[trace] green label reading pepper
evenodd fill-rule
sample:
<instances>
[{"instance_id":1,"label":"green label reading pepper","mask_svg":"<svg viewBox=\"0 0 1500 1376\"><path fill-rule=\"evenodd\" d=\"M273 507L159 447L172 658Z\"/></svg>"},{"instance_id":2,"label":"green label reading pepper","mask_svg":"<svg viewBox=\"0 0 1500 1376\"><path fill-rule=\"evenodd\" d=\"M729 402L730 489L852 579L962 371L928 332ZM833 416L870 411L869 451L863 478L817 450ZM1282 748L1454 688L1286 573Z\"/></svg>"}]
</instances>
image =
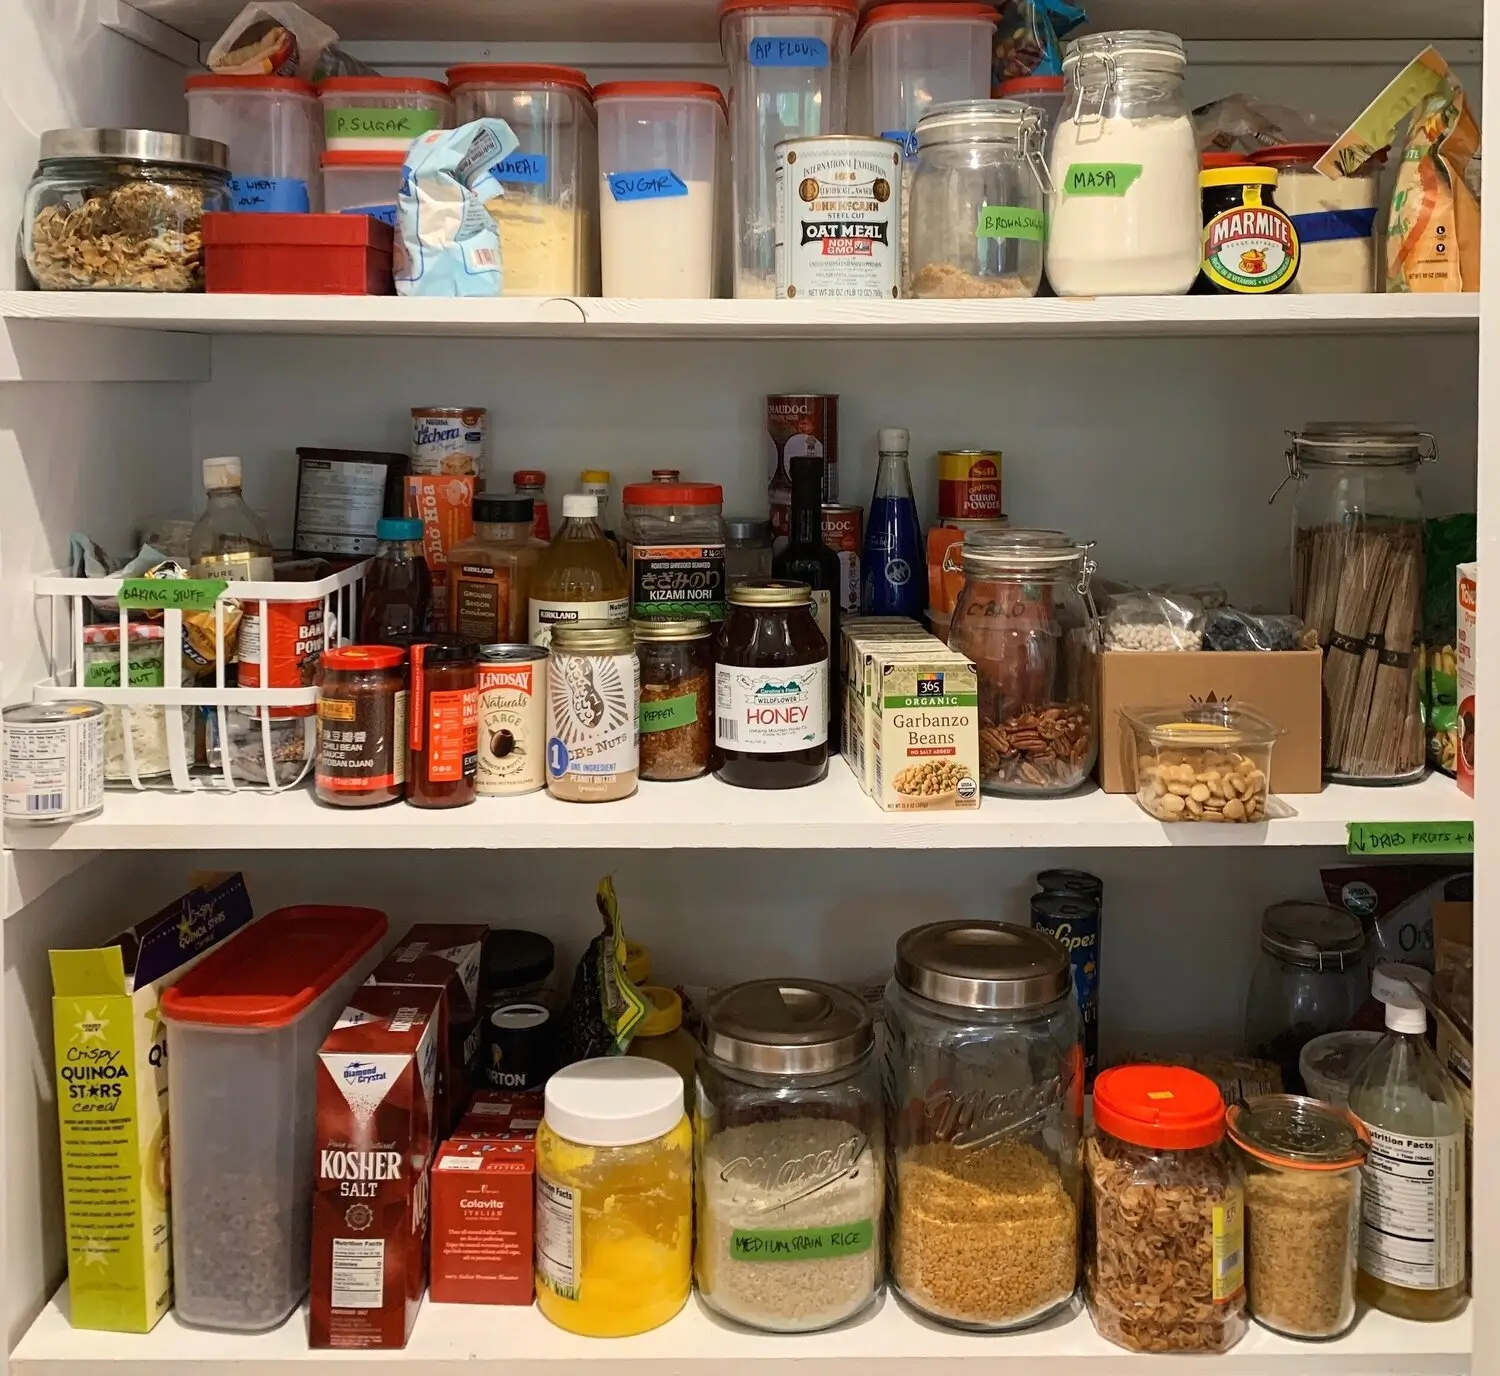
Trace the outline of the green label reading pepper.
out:
<instances>
[{"instance_id":1,"label":"green label reading pepper","mask_svg":"<svg viewBox=\"0 0 1500 1376\"><path fill-rule=\"evenodd\" d=\"M1074 163L1069 166L1064 178L1063 191L1065 195L1079 196L1121 197L1125 195L1142 173L1142 165L1123 163Z\"/></svg>"},{"instance_id":2,"label":"green label reading pepper","mask_svg":"<svg viewBox=\"0 0 1500 1376\"><path fill-rule=\"evenodd\" d=\"M640 702L639 729L641 733L646 734L676 729L695 724L698 719L696 694L687 694L674 697Z\"/></svg>"},{"instance_id":3,"label":"green label reading pepper","mask_svg":"<svg viewBox=\"0 0 1500 1376\"><path fill-rule=\"evenodd\" d=\"M980 208L975 234L979 238L1012 239L1042 242L1045 232L1045 218L1042 211L1023 207L997 206L986 205Z\"/></svg>"},{"instance_id":4,"label":"green label reading pepper","mask_svg":"<svg viewBox=\"0 0 1500 1376\"><path fill-rule=\"evenodd\" d=\"M863 1219L846 1224L796 1229L734 1229L731 1234L730 1252L732 1260L748 1262L798 1261L856 1255L869 1251L873 1245L873 1220Z\"/></svg>"}]
</instances>

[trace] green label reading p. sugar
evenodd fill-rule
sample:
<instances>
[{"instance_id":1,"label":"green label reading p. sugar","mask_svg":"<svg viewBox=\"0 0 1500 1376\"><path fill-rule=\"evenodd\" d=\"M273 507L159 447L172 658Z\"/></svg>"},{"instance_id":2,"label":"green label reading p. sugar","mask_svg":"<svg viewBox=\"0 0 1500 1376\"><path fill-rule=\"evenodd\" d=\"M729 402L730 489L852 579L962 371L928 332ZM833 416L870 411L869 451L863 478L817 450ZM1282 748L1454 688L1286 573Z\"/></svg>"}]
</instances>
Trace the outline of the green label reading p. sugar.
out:
<instances>
[{"instance_id":1,"label":"green label reading p. sugar","mask_svg":"<svg viewBox=\"0 0 1500 1376\"><path fill-rule=\"evenodd\" d=\"M325 134L328 139L357 140L414 140L438 126L439 116L436 110L420 109L342 107L325 109Z\"/></svg>"},{"instance_id":2,"label":"green label reading p. sugar","mask_svg":"<svg viewBox=\"0 0 1500 1376\"><path fill-rule=\"evenodd\" d=\"M846 1224L794 1229L733 1229L730 1241L730 1259L746 1262L772 1262L822 1259L862 1254L872 1249L874 1239L873 1220L863 1219Z\"/></svg>"},{"instance_id":3,"label":"green label reading p. sugar","mask_svg":"<svg viewBox=\"0 0 1500 1376\"><path fill-rule=\"evenodd\" d=\"M986 238L1026 240L1040 242L1044 239L1045 219L1043 212L1033 208L985 205L980 208L975 237Z\"/></svg>"},{"instance_id":4,"label":"green label reading p. sugar","mask_svg":"<svg viewBox=\"0 0 1500 1376\"><path fill-rule=\"evenodd\" d=\"M1069 196L1123 197L1142 174L1142 165L1125 163L1074 163L1069 165L1063 181L1063 193Z\"/></svg>"}]
</instances>

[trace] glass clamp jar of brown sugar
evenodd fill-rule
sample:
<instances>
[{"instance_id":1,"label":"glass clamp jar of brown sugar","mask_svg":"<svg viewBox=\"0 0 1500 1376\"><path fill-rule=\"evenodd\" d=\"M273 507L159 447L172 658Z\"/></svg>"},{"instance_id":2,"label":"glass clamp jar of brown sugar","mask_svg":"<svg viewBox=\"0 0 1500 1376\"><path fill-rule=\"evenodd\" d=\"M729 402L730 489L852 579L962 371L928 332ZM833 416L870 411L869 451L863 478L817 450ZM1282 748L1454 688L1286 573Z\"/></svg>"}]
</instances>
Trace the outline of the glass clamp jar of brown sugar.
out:
<instances>
[{"instance_id":1,"label":"glass clamp jar of brown sugar","mask_svg":"<svg viewBox=\"0 0 1500 1376\"><path fill-rule=\"evenodd\" d=\"M658 781L673 781L700 777L711 768L714 736L714 645L710 624L705 616L637 620L632 623L640 672L640 779Z\"/></svg>"},{"instance_id":2,"label":"glass clamp jar of brown sugar","mask_svg":"<svg viewBox=\"0 0 1500 1376\"><path fill-rule=\"evenodd\" d=\"M408 802L417 807L443 808L467 805L475 800L478 757L478 644L459 635L435 635L416 639L410 649L410 708Z\"/></svg>"},{"instance_id":3,"label":"glass clamp jar of brown sugar","mask_svg":"<svg viewBox=\"0 0 1500 1376\"><path fill-rule=\"evenodd\" d=\"M547 789L554 797L573 802L606 802L630 797L638 787L640 674L631 627L599 622L556 623L551 634L546 715L547 745Z\"/></svg>"},{"instance_id":4,"label":"glass clamp jar of brown sugar","mask_svg":"<svg viewBox=\"0 0 1500 1376\"><path fill-rule=\"evenodd\" d=\"M390 646L353 645L325 650L320 657L317 681L317 733L315 789L319 801L339 807L379 806L404 797L407 774L407 704L405 650Z\"/></svg>"}]
</instances>

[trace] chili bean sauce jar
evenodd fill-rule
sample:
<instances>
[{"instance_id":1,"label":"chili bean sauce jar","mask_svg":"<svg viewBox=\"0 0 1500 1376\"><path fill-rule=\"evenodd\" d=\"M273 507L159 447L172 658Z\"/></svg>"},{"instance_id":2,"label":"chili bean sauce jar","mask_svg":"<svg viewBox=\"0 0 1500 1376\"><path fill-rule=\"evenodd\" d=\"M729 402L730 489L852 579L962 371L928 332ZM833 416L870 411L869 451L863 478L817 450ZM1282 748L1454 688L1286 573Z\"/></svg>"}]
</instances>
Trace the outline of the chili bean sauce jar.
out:
<instances>
[{"instance_id":1,"label":"chili bean sauce jar","mask_svg":"<svg viewBox=\"0 0 1500 1376\"><path fill-rule=\"evenodd\" d=\"M315 790L319 801L339 807L372 807L400 800L406 791L408 712L405 651L395 646L351 645L323 651L318 669L316 715L317 731Z\"/></svg>"},{"instance_id":2,"label":"chili bean sauce jar","mask_svg":"<svg viewBox=\"0 0 1500 1376\"><path fill-rule=\"evenodd\" d=\"M640 620L632 623L641 675L640 724L640 777L644 780L669 781L696 778L708 772L712 762L714 734L714 643L709 622L701 616Z\"/></svg>"},{"instance_id":3,"label":"chili bean sauce jar","mask_svg":"<svg viewBox=\"0 0 1500 1376\"><path fill-rule=\"evenodd\" d=\"M729 590L729 611L718 638L715 682L716 742L721 760L716 772L720 779L735 786L768 789L801 787L822 780L827 774L828 739L829 645L815 620L810 585L786 580L749 580Z\"/></svg>"},{"instance_id":4,"label":"chili bean sauce jar","mask_svg":"<svg viewBox=\"0 0 1500 1376\"><path fill-rule=\"evenodd\" d=\"M434 635L411 644L409 664L410 693L409 762L407 801L416 807L441 808L467 805L475 800L478 759L478 643L457 635Z\"/></svg>"}]
</instances>

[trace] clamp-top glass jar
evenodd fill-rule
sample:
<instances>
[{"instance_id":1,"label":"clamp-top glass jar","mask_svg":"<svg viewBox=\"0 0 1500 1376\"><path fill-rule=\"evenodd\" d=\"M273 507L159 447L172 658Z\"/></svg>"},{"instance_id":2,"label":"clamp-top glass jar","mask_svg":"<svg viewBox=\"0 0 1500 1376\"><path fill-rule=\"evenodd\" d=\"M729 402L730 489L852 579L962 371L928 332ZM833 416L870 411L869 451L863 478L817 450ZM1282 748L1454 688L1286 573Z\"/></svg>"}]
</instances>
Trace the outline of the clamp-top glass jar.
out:
<instances>
[{"instance_id":1,"label":"clamp-top glass jar","mask_svg":"<svg viewBox=\"0 0 1500 1376\"><path fill-rule=\"evenodd\" d=\"M1088 588L1095 565L1089 554L1093 544L1080 544L1058 531L1008 530L968 534L963 545L964 583L953 614L949 644L975 662L979 679L981 788L999 794L1053 795L1071 792L1088 778L1098 757L1097 696L1098 614Z\"/></svg>"},{"instance_id":2,"label":"clamp-top glass jar","mask_svg":"<svg viewBox=\"0 0 1500 1376\"><path fill-rule=\"evenodd\" d=\"M1080 1154L1084 1084L1080 1018L1066 949L1050 935L1012 924L993 922L941 922L908 931L898 942L894 975L885 992L885 1075L893 1185L891 1209L893 1283L904 1299L939 1322L980 1331L1018 1328L1037 1322L1069 1302L1077 1283L1082 1184Z\"/></svg>"},{"instance_id":3,"label":"clamp-top glass jar","mask_svg":"<svg viewBox=\"0 0 1500 1376\"><path fill-rule=\"evenodd\" d=\"M698 1059L696 1159L698 1190L696 1277L703 1301L731 1319L772 1332L804 1332L834 1325L860 1312L876 1297L883 1279L884 1140L882 1099L870 1009L849 990L816 981L760 980L732 987L712 999L705 1017L705 1054Z\"/></svg>"},{"instance_id":4,"label":"clamp-top glass jar","mask_svg":"<svg viewBox=\"0 0 1500 1376\"><path fill-rule=\"evenodd\" d=\"M1034 296L1040 286L1043 264L1046 194L1052 188L1042 153L1045 136L1044 118L1040 110L1006 100L969 100L932 106L918 121L915 134L919 157L911 182L909 294L918 297L987 298Z\"/></svg>"},{"instance_id":5,"label":"clamp-top glass jar","mask_svg":"<svg viewBox=\"0 0 1500 1376\"><path fill-rule=\"evenodd\" d=\"M1047 276L1058 296L1150 295L1185 294L1197 279L1201 257L1202 214L1198 183L1199 157L1184 82L1186 56L1181 40L1173 34L1146 29L1091 34L1067 44L1063 64L1065 83L1063 107L1049 159L1054 192L1048 230Z\"/></svg>"},{"instance_id":6,"label":"clamp-top glass jar","mask_svg":"<svg viewBox=\"0 0 1500 1376\"><path fill-rule=\"evenodd\" d=\"M1324 652L1325 721L1323 759L1325 777L1346 783L1391 784L1418 781L1427 770L1419 662L1424 584L1423 509L1418 475L1421 465L1438 457L1434 437L1409 426L1323 422L1291 433L1287 481L1295 480L1293 610L1316 634Z\"/></svg>"}]
</instances>

